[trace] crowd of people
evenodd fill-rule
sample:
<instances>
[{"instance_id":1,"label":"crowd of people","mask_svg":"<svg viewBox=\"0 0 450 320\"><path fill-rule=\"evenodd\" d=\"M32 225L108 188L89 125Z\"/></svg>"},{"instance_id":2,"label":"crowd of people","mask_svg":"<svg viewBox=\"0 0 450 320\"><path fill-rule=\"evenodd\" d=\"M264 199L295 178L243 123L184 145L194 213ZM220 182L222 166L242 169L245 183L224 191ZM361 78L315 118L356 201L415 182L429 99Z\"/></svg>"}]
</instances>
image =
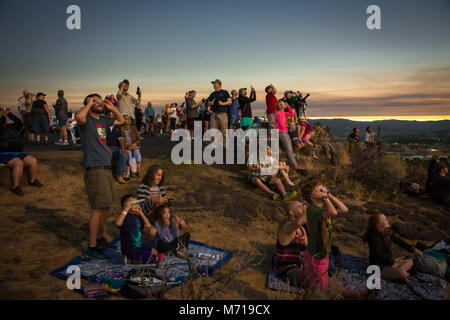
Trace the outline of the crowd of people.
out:
<instances>
[{"instance_id":1,"label":"crowd of people","mask_svg":"<svg viewBox=\"0 0 450 320\"><path fill-rule=\"evenodd\" d=\"M189 130L193 139L194 122L201 121L203 130L218 129L226 136L225 130L241 128L245 131L255 126L251 103L256 102L256 90L251 86L249 95L246 87L231 91L231 96L218 79L211 82L214 91L208 97L197 100L197 91L186 91L184 103L167 104L161 113L156 113L150 101L142 111L142 91L137 89L137 99L129 93L130 83L127 79L119 83L117 94L103 97L95 93L89 95L84 99L83 106L75 115L82 146L85 188L91 210L89 221L89 235L88 246L84 251L85 257L104 259L104 250L112 246L104 237L105 226L115 199L114 180L121 184L132 178L143 179L135 194L127 194L120 198L122 210L116 221L120 233L122 254L132 263L163 262L166 254L174 254L182 258L188 256L190 233L181 233L186 227L186 222L170 210L175 199L168 197L164 184L166 172L160 165L152 165L143 175L142 168L141 141L145 135L158 136L173 133L178 127ZM316 132L306 117L306 98L300 92L286 91L281 99L276 98L276 87L270 85L265 88L267 110L268 128L278 130L280 143L286 152L287 162L275 160L271 148L267 149L268 162L247 165L249 182L265 192L274 200L283 199L286 204L287 221L278 228L274 264L280 277L298 287L308 286L323 289L327 286L332 238L332 220L338 215L349 214L346 205L326 188L320 180L312 180L303 185L299 196L296 191L288 192L284 186L296 187L289 175L292 170L303 170L297 161L296 152L309 147L311 158L317 159L314 149ZM37 159L23 152L24 142L20 136L25 133L29 142L48 143L49 126L53 116L42 92L34 95L25 90L19 101L20 119L6 108L1 108L0 127L0 162L12 169L12 193L21 196L20 181L24 168L28 169L29 185L39 188L43 186L38 177ZM419 250L411 246L392 233L386 216L380 213L371 217L364 238L369 247L369 261L382 267L382 278L405 280L413 264L411 259L394 259L391 250L391 241L417 255L422 255ZM67 145L68 104L61 89L57 101L53 106L59 127L59 144ZM441 187L448 173L446 166L439 164L432 171L428 187L434 190ZM342 295L349 298L366 299L373 295L371 291L354 291L342 288ZM376 145L381 133L380 126L377 134L368 126L365 141L366 145ZM360 130L356 127L348 138L351 152L360 141ZM300 196L303 201L293 201Z\"/></svg>"}]
</instances>

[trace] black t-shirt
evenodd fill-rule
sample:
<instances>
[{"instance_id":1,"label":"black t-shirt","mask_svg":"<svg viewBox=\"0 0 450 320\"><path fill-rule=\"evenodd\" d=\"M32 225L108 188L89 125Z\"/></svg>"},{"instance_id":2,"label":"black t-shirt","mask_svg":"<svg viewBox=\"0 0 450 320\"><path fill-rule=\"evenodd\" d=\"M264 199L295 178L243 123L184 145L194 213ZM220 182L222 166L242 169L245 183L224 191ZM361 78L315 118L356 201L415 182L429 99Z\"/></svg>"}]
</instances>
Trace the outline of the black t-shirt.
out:
<instances>
[{"instance_id":1,"label":"black t-shirt","mask_svg":"<svg viewBox=\"0 0 450 320\"><path fill-rule=\"evenodd\" d=\"M36 100L33 102L32 109L32 114L37 115L45 115L46 113L44 106L46 104L47 104L45 100Z\"/></svg>"},{"instance_id":2,"label":"black t-shirt","mask_svg":"<svg viewBox=\"0 0 450 320\"><path fill-rule=\"evenodd\" d=\"M139 250L142 246L142 232L144 228L144 222L140 216L130 213L128 213L124 220L123 225L119 228L120 232L121 250L122 254L126 256L131 259L139 259Z\"/></svg>"},{"instance_id":3,"label":"black t-shirt","mask_svg":"<svg viewBox=\"0 0 450 320\"><path fill-rule=\"evenodd\" d=\"M186 114L188 119L197 119L198 117L198 108L193 109L192 106L196 105L197 104L195 100L191 98L186 98Z\"/></svg>"},{"instance_id":4,"label":"black t-shirt","mask_svg":"<svg viewBox=\"0 0 450 320\"><path fill-rule=\"evenodd\" d=\"M348 137L358 141L359 142L360 140L359 135L354 134L356 133L351 133Z\"/></svg>"},{"instance_id":5,"label":"black t-shirt","mask_svg":"<svg viewBox=\"0 0 450 320\"><path fill-rule=\"evenodd\" d=\"M214 99L214 103L211 109L213 113L219 113L228 112L228 110L229 106L221 106L217 103L220 101L225 102L231 97L227 91L223 89L219 91L215 91L209 96L208 101L213 101Z\"/></svg>"}]
</instances>

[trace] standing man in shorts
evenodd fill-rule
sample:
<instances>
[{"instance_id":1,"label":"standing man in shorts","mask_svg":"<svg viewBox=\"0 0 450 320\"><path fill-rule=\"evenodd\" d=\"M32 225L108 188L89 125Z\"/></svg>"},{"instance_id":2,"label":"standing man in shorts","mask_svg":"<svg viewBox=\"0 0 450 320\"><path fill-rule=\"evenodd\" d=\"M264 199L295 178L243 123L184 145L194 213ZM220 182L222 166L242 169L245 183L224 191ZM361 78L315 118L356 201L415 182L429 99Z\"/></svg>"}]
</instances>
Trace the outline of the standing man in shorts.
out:
<instances>
[{"instance_id":1,"label":"standing man in shorts","mask_svg":"<svg viewBox=\"0 0 450 320\"><path fill-rule=\"evenodd\" d=\"M69 145L67 138L67 132L66 125L68 121L68 105L67 101L64 97L64 92L63 90L59 90L57 94L58 94L58 99L55 105L54 106L55 111L55 115L57 119L59 131L59 141L54 144L63 145Z\"/></svg>"},{"instance_id":2,"label":"standing man in shorts","mask_svg":"<svg viewBox=\"0 0 450 320\"><path fill-rule=\"evenodd\" d=\"M75 116L79 129L84 156L83 159L83 165L85 168L84 178L86 190L92 211L89 223L89 243L88 248L84 251L85 255L94 258L104 258L103 253L103 249L108 247L109 243L104 239L103 234L110 208L113 203L114 198L113 187L113 178L111 170L111 156L108 151L107 140L107 131L109 127L116 125L123 125L124 119L118 109L109 101L102 101L101 95L95 94L91 94L84 99L84 106ZM113 113L116 118L111 118L104 116L105 108Z\"/></svg>"},{"instance_id":3,"label":"standing man in shorts","mask_svg":"<svg viewBox=\"0 0 450 320\"><path fill-rule=\"evenodd\" d=\"M211 128L220 130L225 141L226 135L226 131L228 128L228 114L229 108L232 103L231 95L227 91L222 89L222 82L218 79L211 82L214 88L214 92L209 96L208 100L208 104L211 108L212 112L210 116L210 120Z\"/></svg>"}]
</instances>

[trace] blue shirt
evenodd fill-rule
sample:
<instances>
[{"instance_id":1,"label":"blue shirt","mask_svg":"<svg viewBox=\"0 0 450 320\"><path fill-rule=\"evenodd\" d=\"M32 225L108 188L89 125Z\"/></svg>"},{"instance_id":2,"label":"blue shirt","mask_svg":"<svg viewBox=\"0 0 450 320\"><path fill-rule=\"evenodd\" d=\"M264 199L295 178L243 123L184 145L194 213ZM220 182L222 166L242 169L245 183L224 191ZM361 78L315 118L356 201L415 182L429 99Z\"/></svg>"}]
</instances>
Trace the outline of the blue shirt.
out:
<instances>
[{"instance_id":1,"label":"blue shirt","mask_svg":"<svg viewBox=\"0 0 450 320\"><path fill-rule=\"evenodd\" d=\"M115 126L114 127L113 125L112 130L110 126L107 131L107 145L110 147L119 147L120 149L120 145L118 141L119 138L123 138L121 126L117 125Z\"/></svg>"},{"instance_id":2,"label":"blue shirt","mask_svg":"<svg viewBox=\"0 0 450 320\"><path fill-rule=\"evenodd\" d=\"M135 214L129 213L125 218L122 225L119 229L120 229L120 233L121 249L122 254L132 259L139 259L139 250L142 246L142 232L144 227L144 223L141 217Z\"/></svg>"},{"instance_id":3,"label":"blue shirt","mask_svg":"<svg viewBox=\"0 0 450 320\"><path fill-rule=\"evenodd\" d=\"M84 167L103 166L111 166L111 156L108 151L107 144L107 131L111 125L113 126L115 119L101 115L99 120L92 117L88 114L86 117L86 123L83 125L78 125L81 141L83 153L83 163Z\"/></svg>"},{"instance_id":4,"label":"blue shirt","mask_svg":"<svg viewBox=\"0 0 450 320\"><path fill-rule=\"evenodd\" d=\"M239 99L236 98L232 103L230 107L229 114L230 115L239 115Z\"/></svg>"},{"instance_id":5,"label":"blue shirt","mask_svg":"<svg viewBox=\"0 0 450 320\"><path fill-rule=\"evenodd\" d=\"M149 118L150 117L155 117L155 109L154 111L153 107L146 107L145 110L145 117Z\"/></svg>"}]
</instances>

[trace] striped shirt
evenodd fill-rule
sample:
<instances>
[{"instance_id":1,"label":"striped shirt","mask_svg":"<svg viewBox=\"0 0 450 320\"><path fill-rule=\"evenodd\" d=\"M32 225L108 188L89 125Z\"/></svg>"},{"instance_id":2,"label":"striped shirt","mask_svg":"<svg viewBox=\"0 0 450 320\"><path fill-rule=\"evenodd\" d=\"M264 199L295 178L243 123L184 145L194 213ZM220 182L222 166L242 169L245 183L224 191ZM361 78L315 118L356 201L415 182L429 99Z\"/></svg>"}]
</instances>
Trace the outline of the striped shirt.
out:
<instances>
[{"instance_id":1,"label":"striped shirt","mask_svg":"<svg viewBox=\"0 0 450 320\"><path fill-rule=\"evenodd\" d=\"M277 274L280 275L285 274L289 269L294 268L300 268L303 264L303 252L306 248L305 241L305 236L304 232L300 237L297 230L295 237L287 246L282 246L277 239L276 251L275 255L274 262L276 269Z\"/></svg>"},{"instance_id":2,"label":"striped shirt","mask_svg":"<svg viewBox=\"0 0 450 320\"><path fill-rule=\"evenodd\" d=\"M144 202L140 204L144 214L148 217L156 207L153 203L153 200L157 198L166 198L166 190L164 186L150 187L149 186L145 184L141 184L139 188L138 187L137 196L138 200L145 200Z\"/></svg>"}]
</instances>

